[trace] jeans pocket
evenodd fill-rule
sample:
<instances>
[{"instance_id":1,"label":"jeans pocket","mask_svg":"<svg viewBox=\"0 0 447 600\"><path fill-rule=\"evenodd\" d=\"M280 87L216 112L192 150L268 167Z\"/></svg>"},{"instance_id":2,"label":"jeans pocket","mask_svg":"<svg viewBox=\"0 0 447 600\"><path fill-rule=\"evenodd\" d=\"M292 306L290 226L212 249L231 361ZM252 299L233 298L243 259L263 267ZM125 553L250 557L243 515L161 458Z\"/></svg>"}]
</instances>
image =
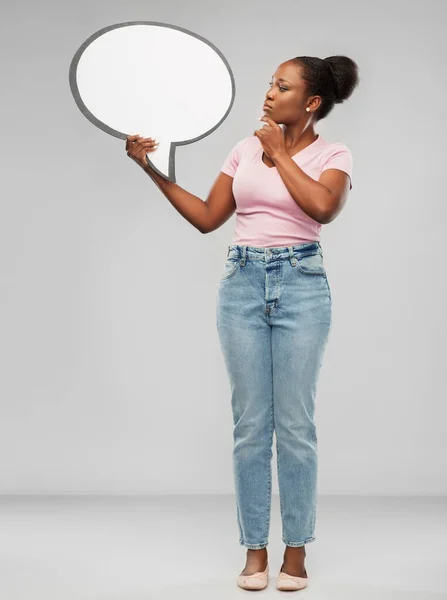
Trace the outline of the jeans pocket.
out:
<instances>
[{"instance_id":1,"label":"jeans pocket","mask_svg":"<svg viewBox=\"0 0 447 600\"><path fill-rule=\"evenodd\" d=\"M317 275L326 276L326 270L324 264L322 253L319 251L313 251L312 253L301 255L295 255L297 262L298 267L301 272L308 275Z\"/></svg>"},{"instance_id":2,"label":"jeans pocket","mask_svg":"<svg viewBox=\"0 0 447 600\"><path fill-rule=\"evenodd\" d=\"M222 275L220 281L224 281L228 279L235 274L238 269L240 265L240 259L234 258L227 258Z\"/></svg>"}]
</instances>

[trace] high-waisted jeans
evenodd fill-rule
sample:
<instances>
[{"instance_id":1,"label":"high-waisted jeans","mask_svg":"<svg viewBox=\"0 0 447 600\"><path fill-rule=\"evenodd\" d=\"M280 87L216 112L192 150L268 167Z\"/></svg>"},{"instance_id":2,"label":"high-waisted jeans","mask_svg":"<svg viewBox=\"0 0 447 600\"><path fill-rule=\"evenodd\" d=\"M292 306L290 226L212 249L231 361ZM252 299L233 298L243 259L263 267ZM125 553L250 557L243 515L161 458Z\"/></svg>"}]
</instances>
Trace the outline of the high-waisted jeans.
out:
<instances>
[{"instance_id":1,"label":"high-waisted jeans","mask_svg":"<svg viewBox=\"0 0 447 600\"><path fill-rule=\"evenodd\" d=\"M331 326L332 300L320 243L315 241L294 246L273 248L230 245L217 296L216 317L217 329L231 388L231 400L234 428L233 468L235 483L239 543L252 550L267 547L270 524L272 439L275 430L283 543L298 547L315 540L317 481L317 439L314 415L317 382Z\"/></svg>"}]
</instances>

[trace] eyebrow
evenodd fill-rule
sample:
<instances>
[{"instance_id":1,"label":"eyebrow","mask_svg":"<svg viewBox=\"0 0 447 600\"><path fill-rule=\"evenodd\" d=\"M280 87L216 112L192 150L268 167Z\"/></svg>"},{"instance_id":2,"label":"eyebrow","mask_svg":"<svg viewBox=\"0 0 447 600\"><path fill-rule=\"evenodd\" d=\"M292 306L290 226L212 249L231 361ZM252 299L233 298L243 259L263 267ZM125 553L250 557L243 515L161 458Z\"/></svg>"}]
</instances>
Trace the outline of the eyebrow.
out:
<instances>
[{"instance_id":1,"label":"eyebrow","mask_svg":"<svg viewBox=\"0 0 447 600\"><path fill-rule=\"evenodd\" d=\"M278 78L277 81L282 81L290 84L290 82L289 82L283 78ZM272 74L272 80L274 76Z\"/></svg>"}]
</instances>

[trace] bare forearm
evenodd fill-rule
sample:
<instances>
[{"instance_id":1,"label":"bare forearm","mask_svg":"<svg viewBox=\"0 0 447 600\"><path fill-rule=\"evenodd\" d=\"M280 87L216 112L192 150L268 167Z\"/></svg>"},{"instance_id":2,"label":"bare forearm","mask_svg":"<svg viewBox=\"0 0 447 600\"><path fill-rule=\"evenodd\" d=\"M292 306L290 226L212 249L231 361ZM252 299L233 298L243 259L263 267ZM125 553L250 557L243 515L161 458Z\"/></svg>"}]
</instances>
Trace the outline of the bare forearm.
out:
<instances>
[{"instance_id":1,"label":"bare forearm","mask_svg":"<svg viewBox=\"0 0 447 600\"><path fill-rule=\"evenodd\" d=\"M287 153L282 153L271 158L276 167L289 192L295 201L306 214L318 222L322 223L324 219L324 207L327 206L327 195L331 193L327 188L306 174Z\"/></svg>"},{"instance_id":2,"label":"bare forearm","mask_svg":"<svg viewBox=\"0 0 447 600\"><path fill-rule=\"evenodd\" d=\"M155 171L148 165L142 168L153 180L172 205L185 219L202 233L206 232L207 228L208 210L208 206L198 197L190 193L176 184L164 178Z\"/></svg>"}]
</instances>

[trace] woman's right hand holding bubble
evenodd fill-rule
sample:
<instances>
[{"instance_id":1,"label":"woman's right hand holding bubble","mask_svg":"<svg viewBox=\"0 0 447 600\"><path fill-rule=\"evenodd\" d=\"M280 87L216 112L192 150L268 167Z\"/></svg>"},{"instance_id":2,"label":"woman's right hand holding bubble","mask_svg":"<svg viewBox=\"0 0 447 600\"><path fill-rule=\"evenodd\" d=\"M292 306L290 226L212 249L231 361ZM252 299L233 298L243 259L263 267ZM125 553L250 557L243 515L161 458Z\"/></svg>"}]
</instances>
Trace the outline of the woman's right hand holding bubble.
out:
<instances>
[{"instance_id":1,"label":"woman's right hand holding bubble","mask_svg":"<svg viewBox=\"0 0 447 600\"><path fill-rule=\"evenodd\" d=\"M159 142L150 138L143 138L137 134L126 137L126 147L127 155L135 161L138 165L144 169L148 167L148 164L146 160L146 154L151 152L157 149Z\"/></svg>"}]
</instances>

